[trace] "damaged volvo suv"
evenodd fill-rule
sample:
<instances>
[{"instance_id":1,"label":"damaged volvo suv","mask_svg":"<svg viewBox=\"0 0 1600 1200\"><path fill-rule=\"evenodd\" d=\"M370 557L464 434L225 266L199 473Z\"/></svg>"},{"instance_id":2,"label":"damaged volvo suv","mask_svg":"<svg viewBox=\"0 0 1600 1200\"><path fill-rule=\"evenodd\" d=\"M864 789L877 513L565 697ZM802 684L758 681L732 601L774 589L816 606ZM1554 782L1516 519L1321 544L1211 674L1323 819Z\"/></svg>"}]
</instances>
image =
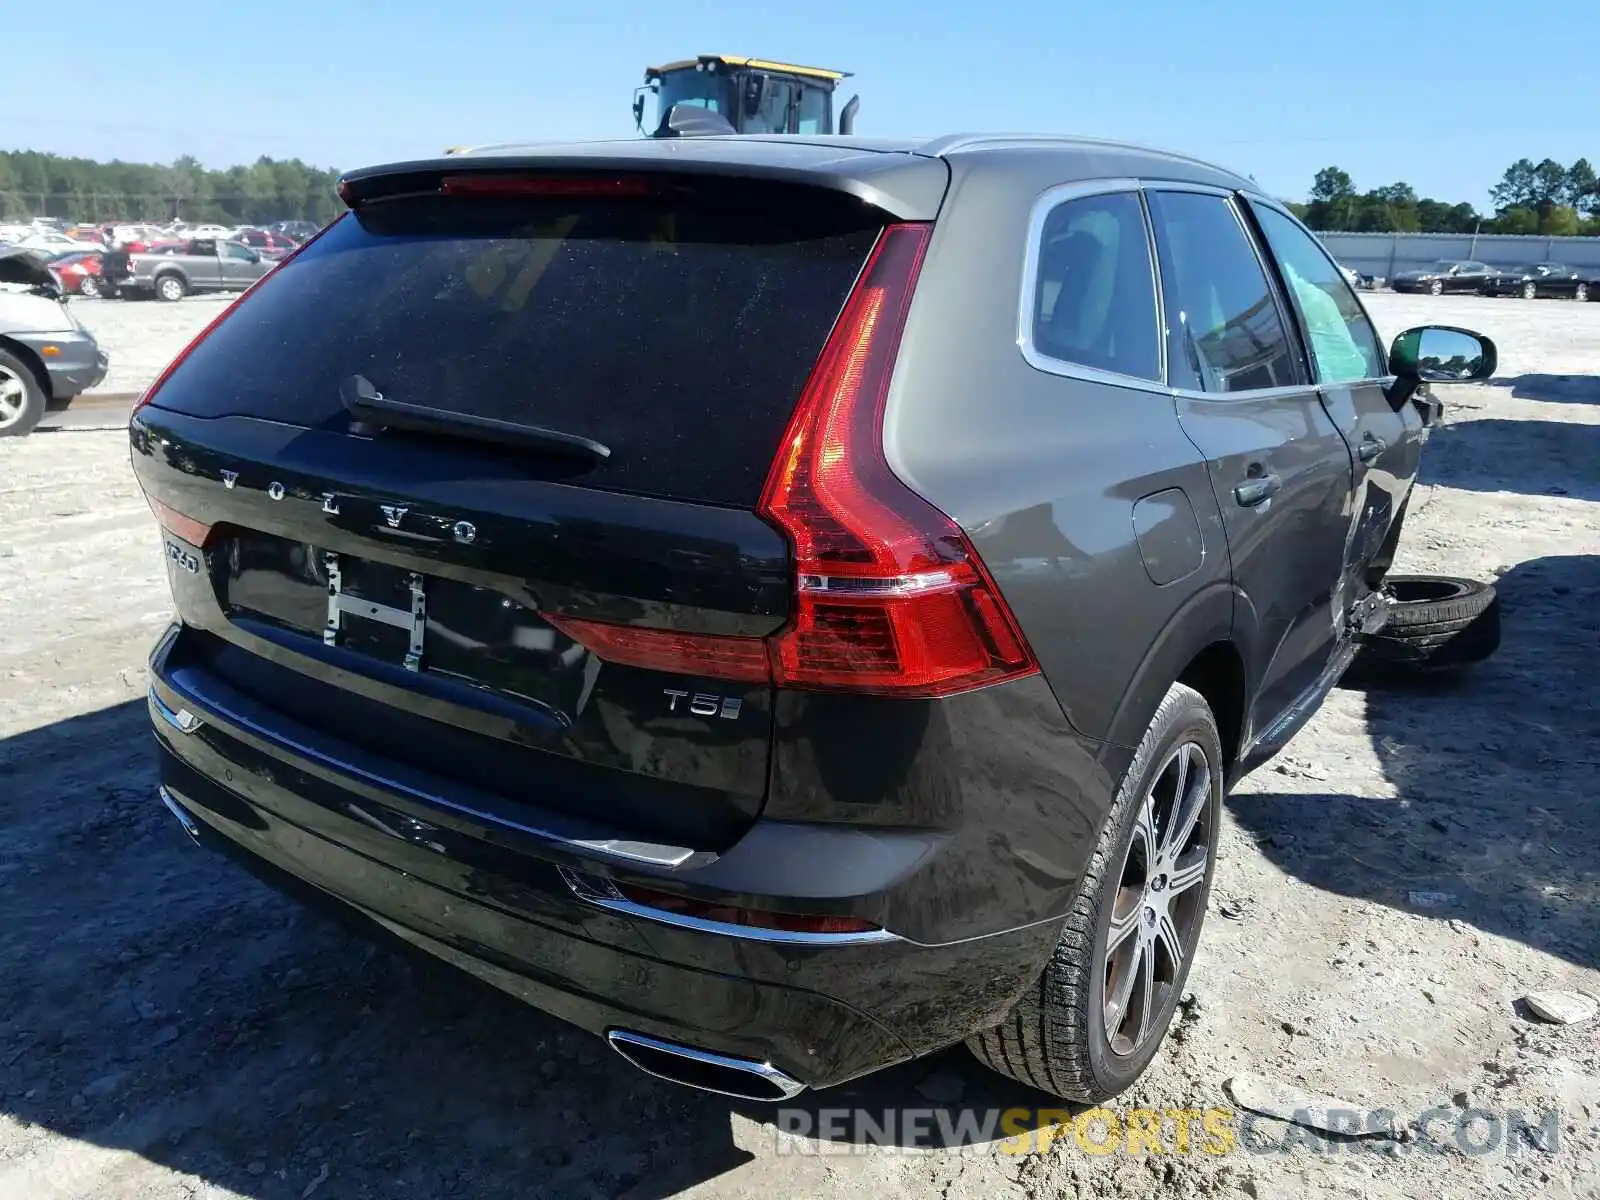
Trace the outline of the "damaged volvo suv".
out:
<instances>
[{"instance_id":1,"label":"damaged volvo suv","mask_svg":"<svg viewBox=\"0 0 1600 1200\"><path fill-rule=\"evenodd\" d=\"M1494 345L1462 329L1414 328L1385 351L1339 268L1294 217L1243 177L1177 156L1082 139L949 137L931 142L744 136L500 148L356 171L340 181L347 212L224 312L152 385L131 417L132 464L159 522L178 617L151 657L162 799L188 832L300 895L457 965L598 1036L646 1072L735 1096L781 1099L965 1041L989 1067L1066 1098L1104 1099L1130 1085L1159 1049L1201 934L1226 787L1270 756L1306 721L1387 610L1380 592L1435 407L1423 384L1492 373Z\"/></svg>"}]
</instances>

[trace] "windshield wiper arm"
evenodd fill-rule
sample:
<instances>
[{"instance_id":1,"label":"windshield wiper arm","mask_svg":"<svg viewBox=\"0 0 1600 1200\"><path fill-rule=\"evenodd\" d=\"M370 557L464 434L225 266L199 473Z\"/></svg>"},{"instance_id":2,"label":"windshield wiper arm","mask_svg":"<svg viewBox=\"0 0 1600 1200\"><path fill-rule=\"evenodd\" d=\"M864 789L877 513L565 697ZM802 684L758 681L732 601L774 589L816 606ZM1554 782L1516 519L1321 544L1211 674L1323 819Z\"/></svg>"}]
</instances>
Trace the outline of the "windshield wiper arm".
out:
<instances>
[{"instance_id":1,"label":"windshield wiper arm","mask_svg":"<svg viewBox=\"0 0 1600 1200\"><path fill-rule=\"evenodd\" d=\"M610 458L611 450L604 443L583 436L549 428L498 419L446 411L387 398L364 375L347 376L340 384L341 401L352 417L379 427L490 442L600 460Z\"/></svg>"}]
</instances>

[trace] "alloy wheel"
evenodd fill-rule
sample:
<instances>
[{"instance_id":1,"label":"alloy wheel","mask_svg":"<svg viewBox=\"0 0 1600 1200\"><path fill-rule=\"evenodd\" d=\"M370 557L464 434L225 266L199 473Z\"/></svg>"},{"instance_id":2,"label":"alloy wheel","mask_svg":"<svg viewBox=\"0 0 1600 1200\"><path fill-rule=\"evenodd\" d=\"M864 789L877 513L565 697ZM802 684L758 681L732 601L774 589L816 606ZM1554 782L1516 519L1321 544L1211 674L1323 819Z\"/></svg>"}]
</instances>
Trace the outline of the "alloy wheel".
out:
<instances>
[{"instance_id":1,"label":"alloy wheel","mask_svg":"<svg viewBox=\"0 0 1600 1200\"><path fill-rule=\"evenodd\" d=\"M0 364L0 428L8 427L21 419L26 408L27 398L27 385L12 369Z\"/></svg>"},{"instance_id":2,"label":"alloy wheel","mask_svg":"<svg viewBox=\"0 0 1600 1200\"><path fill-rule=\"evenodd\" d=\"M1526 283L1522 289L1522 294L1523 298L1531 300L1536 298L1537 291L1535 283Z\"/></svg>"},{"instance_id":3,"label":"alloy wheel","mask_svg":"<svg viewBox=\"0 0 1600 1200\"><path fill-rule=\"evenodd\" d=\"M1203 887L1211 857L1209 808L1213 801L1212 770L1203 748L1192 740L1175 747L1145 793L1115 893L1103 964L1104 1031L1111 1050L1122 1057L1136 1053L1161 1029L1156 1021L1195 947L1203 914Z\"/></svg>"}]
</instances>

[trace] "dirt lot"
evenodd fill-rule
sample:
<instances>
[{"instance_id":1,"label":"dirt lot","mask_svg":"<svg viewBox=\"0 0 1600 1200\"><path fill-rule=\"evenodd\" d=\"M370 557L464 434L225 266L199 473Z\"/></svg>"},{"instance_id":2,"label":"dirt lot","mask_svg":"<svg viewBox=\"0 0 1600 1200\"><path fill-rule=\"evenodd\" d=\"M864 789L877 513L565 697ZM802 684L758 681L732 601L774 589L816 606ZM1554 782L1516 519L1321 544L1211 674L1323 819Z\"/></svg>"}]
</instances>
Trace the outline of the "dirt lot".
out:
<instances>
[{"instance_id":1,"label":"dirt lot","mask_svg":"<svg viewBox=\"0 0 1600 1200\"><path fill-rule=\"evenodd\" d=\"M1124 1108L1233 1108L1224 1082L1246 1071L1408 1116L1436 1106L1559 1115L1531 1136L1480 1120L1459 1142L1449 1121L1431 1126L1433 1151L1380 1139L1317 1142L1273 1121L1255 1131L1278 1152L1087 1154L1070 1134L1042 1153L1011 1154L993 1140L966 1151L904 1152L809 1141L830 1154L779 1153L772 1111L682 1090L637 1074L593 1040L459 977L370 949L189 846L156 801L144 702L146 653L169 613L155 527L131 480L121 433L66 429L0 445L0 585L12 631L0 646L0 1082L0 1200L498 1196L1030 1196L1600 1196L1600 1020L1564 1027L1533 1022L1517 1003L1530 990L1564 986L1600 996L1600 826L1595 810L1600 729L1600 305L1376 295L1369 302L1386 333L1426 320L1481 328L1502 344L1502 371L1492 385L1453 389L1412 510L1400 567L1499 578L1507 625L1502 652L1456 689L1337 693L1277 763L1246 781L1231 801L1213 908L1178 1034ZM1000 1108L1049 1102L1004 1083L957 1051L806 1100L802 1108ZM110 392L141 387L217 302L82 305L114 353Z\"/></svg>"}]
</instances>

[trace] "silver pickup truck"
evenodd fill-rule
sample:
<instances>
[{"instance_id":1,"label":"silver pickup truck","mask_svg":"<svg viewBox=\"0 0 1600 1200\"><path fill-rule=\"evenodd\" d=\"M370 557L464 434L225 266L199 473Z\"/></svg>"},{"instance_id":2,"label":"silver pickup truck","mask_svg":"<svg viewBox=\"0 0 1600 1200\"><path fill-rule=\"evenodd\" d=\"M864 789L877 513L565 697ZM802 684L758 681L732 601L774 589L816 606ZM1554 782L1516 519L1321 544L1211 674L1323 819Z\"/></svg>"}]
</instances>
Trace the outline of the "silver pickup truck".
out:
<instances>
[{"instance_id":1,"label":"silver pickup truck","mask_svg":"<svg viewBox=\"0 0 1600 1200\"><path fill-rule=\"evenodd\" d=\"M153 295L164 301L176 301L188 294L246 289L276 264L241 243L212 239L191 239L185 242L131 254L113 250L102 256L101 282L114 288L118 294L131 299Z\"/></svg>"}]
</instances>

